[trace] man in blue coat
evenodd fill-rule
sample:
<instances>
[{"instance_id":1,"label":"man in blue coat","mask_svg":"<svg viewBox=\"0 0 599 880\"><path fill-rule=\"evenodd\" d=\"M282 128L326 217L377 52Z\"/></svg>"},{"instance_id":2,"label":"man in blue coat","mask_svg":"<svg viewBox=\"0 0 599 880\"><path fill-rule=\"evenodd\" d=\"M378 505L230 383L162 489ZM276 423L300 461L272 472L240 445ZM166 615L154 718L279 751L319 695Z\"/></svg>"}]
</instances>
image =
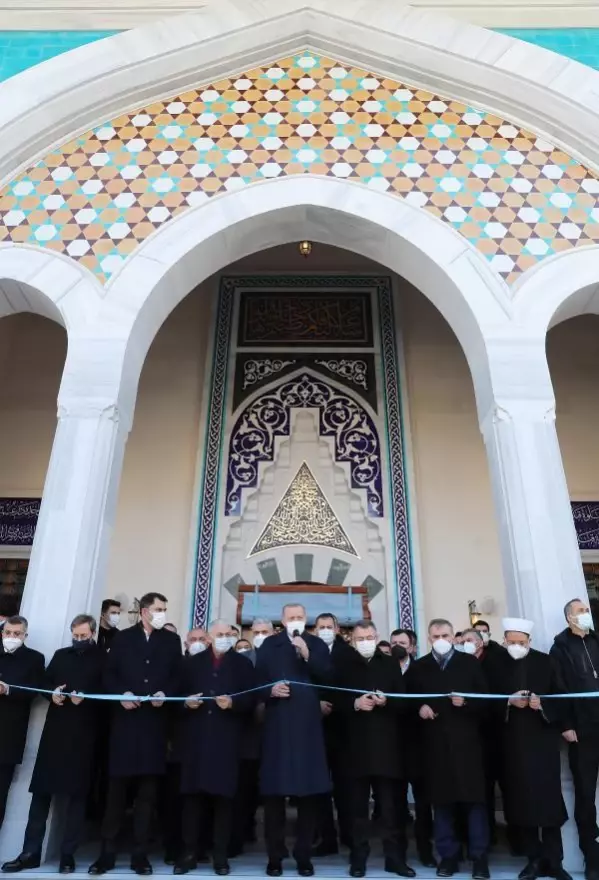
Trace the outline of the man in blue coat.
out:
<instances>
[{"instance_id":1,"label":"man in blue coat","mask_svg":"<svg viewBox=\"0 0 599 880\"><path fill-rule=\"evenodd\" d=\"M275 878L282 875L282 861L285 856L285 797L290 796L297 798L297 827L294 853L299 875L305 877L312 876L314 872L310 857L319 806L318 796L330 791L331 785L326 759L319 691L315 686L330 683L333 675L330 654L327 647L321 639L305 633L306 612L303 606L295 604L283 607L281 618L284 631L267 639L257 653L256 672L259 686L277 682L269 692L265 691L266 701L260 781L260 787L264 800L265 833L268 856L267 875Z\"/></svg>"}]
</instances>

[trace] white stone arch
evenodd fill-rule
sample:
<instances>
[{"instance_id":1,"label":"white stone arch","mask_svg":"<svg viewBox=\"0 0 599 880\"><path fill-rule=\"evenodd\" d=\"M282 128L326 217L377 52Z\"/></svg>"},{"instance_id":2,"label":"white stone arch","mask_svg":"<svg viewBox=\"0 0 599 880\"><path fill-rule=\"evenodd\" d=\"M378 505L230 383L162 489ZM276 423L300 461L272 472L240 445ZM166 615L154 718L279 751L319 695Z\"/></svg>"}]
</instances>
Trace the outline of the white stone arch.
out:
<instances>
[{"instance_id":1,"label":"white stone arch","mask_svg":"<svg viewBox=\"0 0 599 880\"><path fill-rule=\"evenodd\" d=\"M462 236L436 217L393 196L373 190L360 183L323 177L301 175L257 183L212 198L203 205L183 213L159 229L139 247L107 284L101 317L118 329L126 345L123 375L130 377L139 371L154 336L172 309L199 283L234 262L257 251L306 238L359 253L406 278L432 301L453 329L467 356L479 401L488 393L488 374L484 340L486 329L509 326L512 307L507 286L493 271L484 257Z\"/></svg>"},{"instance_id":2,"label":"white stone arch","mask_svg":"<svg viewBox=\"0 0 599 880\"><path fill-rule=\"evenodd\" d=\"M590 245L577 248L552 256L526 272L515 285L514 306L514 319L517 324L527 329L538 338L543 340L549 328L569 318L584 314L599 314L599 245Z\"/></svg>"}]
</instances>

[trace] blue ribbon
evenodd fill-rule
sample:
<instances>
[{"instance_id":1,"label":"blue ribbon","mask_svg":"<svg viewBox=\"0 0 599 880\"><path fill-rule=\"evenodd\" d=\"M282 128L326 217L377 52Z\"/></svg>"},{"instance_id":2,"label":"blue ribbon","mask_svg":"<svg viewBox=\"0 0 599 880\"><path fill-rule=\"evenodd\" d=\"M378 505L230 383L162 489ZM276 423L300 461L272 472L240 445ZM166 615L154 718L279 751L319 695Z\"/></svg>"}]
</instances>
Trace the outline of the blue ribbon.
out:
<instances>
[{"instance_id":1,"label":"blue ribbon","mask_svg":"<svg viewBox=\"0 0 599 880\"><path fill-rule=\"evenodd\" d=\"M115 702L150 702L154 701L169 702L184 702L195 697L197 695L156 697L152 695L138 696L127 694L90 694L79 692L60 691L66 698L72 695L92 700ZM400 699L418 699L416 700L446 698L455 696L467 699L508 700L516 696L515 694L490 694L461 692L441 693L389 693L377 691L375 692L387 698ZM276 684L283 684L315 688L321 690L325 690L363 695L374 691L317 684L312 682L289 680L279 680L270 683L226 695L232 698L273 688ZM535 695L543 699L582 699L599 698L599 691L588 692L559 694ZM59 691L12 684L3 682L11 689L53 696ZM214 696L201 696L200 701L213 701L218 698Z\"/></svg>"}]
</instances>

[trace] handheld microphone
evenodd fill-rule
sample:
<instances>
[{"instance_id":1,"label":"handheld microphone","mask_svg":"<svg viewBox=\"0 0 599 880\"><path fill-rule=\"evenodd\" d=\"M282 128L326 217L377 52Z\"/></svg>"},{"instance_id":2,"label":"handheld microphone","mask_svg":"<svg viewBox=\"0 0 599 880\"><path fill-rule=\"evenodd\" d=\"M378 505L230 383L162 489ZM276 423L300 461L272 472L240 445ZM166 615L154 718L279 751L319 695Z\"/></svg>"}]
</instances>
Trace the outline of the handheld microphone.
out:
<instances>
[{"instance_id":1,"label":"handheld microphone","mask_svg":"<svg viewBox=\"0 0 599 880\"><path fill-rule=\"evenodd\" d=\"M295 629L292 636L293 638L300 637L300 633L298 629ZM297 657L301 657L301 653L300 649L297 647L295 648Z\"/></svg>"}]
</instances>

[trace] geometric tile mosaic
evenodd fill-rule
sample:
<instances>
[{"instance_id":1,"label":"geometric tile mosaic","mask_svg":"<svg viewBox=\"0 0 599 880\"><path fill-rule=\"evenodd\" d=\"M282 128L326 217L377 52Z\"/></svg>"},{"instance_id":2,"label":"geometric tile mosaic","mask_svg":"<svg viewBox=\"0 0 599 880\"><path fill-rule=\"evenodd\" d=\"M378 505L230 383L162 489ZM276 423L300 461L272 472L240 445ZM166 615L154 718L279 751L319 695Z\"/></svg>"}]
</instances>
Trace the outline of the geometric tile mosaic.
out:
<instances>
[{"instance_id":1,"label":"geometric tile mosaic","mask_svg":"<svg viewBox=\"0 0 599 880\"><path fill-rule=\"evenodd\" d=\"M81 262L105 281L150 233L175 216L218 193L284 175L309 173L359 181L376 190L393 193L441 218L467 238L508 282L548 255L599 240L599 179L573 158L533 134L487 112L306 52L182 94L111 120L50 153L0 191L0 241L28 242L56 250Z\"/></svg>"}]
</instances>

